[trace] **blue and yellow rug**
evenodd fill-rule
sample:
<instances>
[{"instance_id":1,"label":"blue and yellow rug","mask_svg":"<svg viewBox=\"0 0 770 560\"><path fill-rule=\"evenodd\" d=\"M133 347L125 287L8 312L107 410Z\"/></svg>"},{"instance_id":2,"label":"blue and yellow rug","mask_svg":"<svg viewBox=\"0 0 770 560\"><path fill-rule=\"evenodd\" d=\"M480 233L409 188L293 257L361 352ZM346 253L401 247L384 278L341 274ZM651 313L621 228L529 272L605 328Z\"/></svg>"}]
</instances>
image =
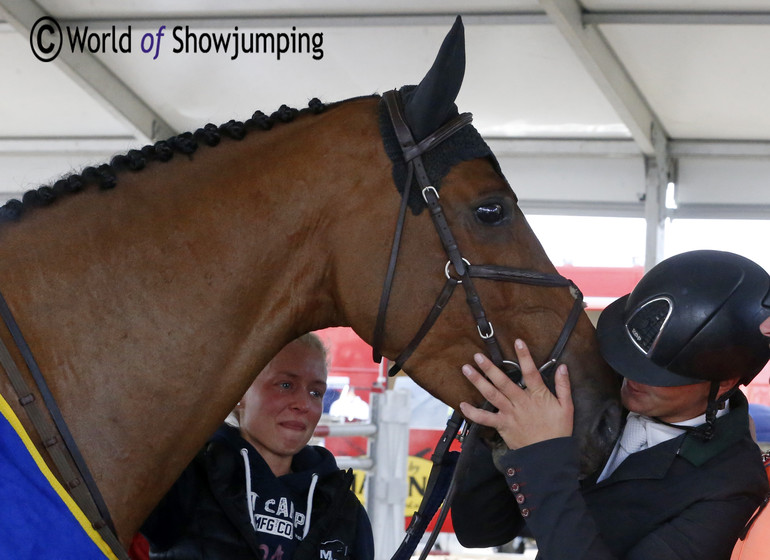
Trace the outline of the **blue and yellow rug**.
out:
<instances>
[{"instance_id":1,"label":"blue and yellow rug","mask_svg":"<svg viewBox=\"0 0 770 560\"><path fill-rule=\"evenodd\" d=\"M0 511L0 558L19 560L118 560L50 470L24 430L17 417L4 398L0 396Z\"/></svg>"}]
</instances>

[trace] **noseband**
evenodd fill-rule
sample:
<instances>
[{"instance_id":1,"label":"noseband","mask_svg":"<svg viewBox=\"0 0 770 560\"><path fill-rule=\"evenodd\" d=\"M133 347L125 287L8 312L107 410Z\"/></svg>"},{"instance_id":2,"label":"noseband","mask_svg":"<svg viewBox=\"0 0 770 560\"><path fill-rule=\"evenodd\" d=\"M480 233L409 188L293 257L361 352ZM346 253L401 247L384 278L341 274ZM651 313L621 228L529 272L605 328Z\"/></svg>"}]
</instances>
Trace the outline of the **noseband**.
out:
<instances>
[{"instance_id":1,"label":"noseband","mask_svg":"<svg viewBox=\"0 0 770 560\"><path fill-rule=\"evenodd\" d=\"M389 91L382 96L408 168L387 271L381 296L373 338L373 360L379 363L382 357L380 350L384 335L386 316L401 240L411 187L415 176L448 260L445 267L446 282L434 304L415 336L395 360L388 374L395 375L411 355L436 321L449 300L456 286L461 283L465 291L466 300L491 360L517 383L522 384L521 369L516 361L505 359L492 325L487 316L478 293L473 283L473 278L511 282L548 287L569 287L575 301L549 358L539 369L546 384L553 391L553 374L557 363L577 322L583 307L583 295L572 281L560 275L495 265L473 265L463 257L441 207L439 194L427 174L421 156L473 121L470 113L459 114L417 144L405 119L399 92Z\"/></svg>"}]
</instances>

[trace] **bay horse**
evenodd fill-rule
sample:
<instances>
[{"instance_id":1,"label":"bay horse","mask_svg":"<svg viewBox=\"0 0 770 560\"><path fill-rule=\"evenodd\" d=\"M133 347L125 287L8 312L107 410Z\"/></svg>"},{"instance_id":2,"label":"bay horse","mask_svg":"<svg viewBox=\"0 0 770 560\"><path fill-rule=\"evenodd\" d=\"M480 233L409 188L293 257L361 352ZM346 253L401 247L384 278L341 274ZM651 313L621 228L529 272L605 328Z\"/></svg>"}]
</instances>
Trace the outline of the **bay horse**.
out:
<instances>
[{"instance_id":1,"label":"bay horse","mask_svg":"<svg viewBox=\"0 0 770 560\"><path fill-rule=\"evenodd\" d=\"M396 270L387 290L389 295L379 351L394 360L417 332L449 275L468 277L467 271L449 271L442 243L420 197L409 197L407 211L401 213L399 155L387 150L383 101L377 95L326 105L316 101L300 112L283 107L270 117L258 112L248 121L208 127L114 158L111 163L69 176L3 206L0 228L0 288L110 511L119 539L126 545L150 511L235 404L264 365L288 342L306 332L331 326L349 326L373 344L382 287L386 276L395 216L404 216ZM479 136L469 124L455 145L446 140L429 152L435 159L427 164L444 217L466 262L518 268L555 278L556 272L517 206L516 197L492 155L468 157L465 142L478 146ZM494 325L502 353L512 357L514 337L526 339L536 360L545 363L575 304L568 287L540 287L518 282L490 282L477 280L477 293ZM453 297L402 366L424 388L450 406L483 400L459 372L474 352L486 351L482 333L460 297ZM590 322L582 312L559 359L569 365L576 408L576 429L588 471L607 453L618 430L615 378L599 356ZM462 27L458 19L426 78L415 88L402 90L405 121L419 142L453 118L464 65ZM5 375L0 375L0 389L37 446L43 448ZM28 371L5 325L0 336L27 379Z\"/></svg>"}]
</instances>

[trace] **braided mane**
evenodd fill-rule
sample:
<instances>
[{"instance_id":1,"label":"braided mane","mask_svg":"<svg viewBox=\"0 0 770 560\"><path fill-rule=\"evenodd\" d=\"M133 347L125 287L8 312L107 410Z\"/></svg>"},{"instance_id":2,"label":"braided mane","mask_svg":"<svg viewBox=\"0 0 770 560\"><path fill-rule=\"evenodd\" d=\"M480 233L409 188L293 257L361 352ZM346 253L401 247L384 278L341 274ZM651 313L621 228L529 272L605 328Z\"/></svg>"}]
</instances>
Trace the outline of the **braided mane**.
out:
<instances>
[{"instance_id":1,"label":"braided mane","mask_svg":"<svg viewBox=\"0 0 770 560\"><path fill-rule=\"evenodd\" d=\"M217 146L223 135L235 140L242 140L248 132L255 130L269 131L275 124L292 122L297 116L308 113L318 114L333 106L324 104L318 98L313 98L305 109L299 110L283 105L269 116L258 110L245 122L231 120L219 126L210 123L194 132L187 132L139 149L132 149L128 153L114 156L109 163L83 169L80 173L68 175L58 180L52 185L41 186L25 193L20 200L13 198L0 207L0 222L18 220L27 208L47 206L63 195L76 193L84 189L89 183L96 183L100 189L107 190L114 188L117 184L117 173L124 170L139 171L145 168L148 162L155 160L162 162L170 161L176 152L187 155L193 154L197 149L200 142L211 147Z\"/></svg>"}]
</instances>

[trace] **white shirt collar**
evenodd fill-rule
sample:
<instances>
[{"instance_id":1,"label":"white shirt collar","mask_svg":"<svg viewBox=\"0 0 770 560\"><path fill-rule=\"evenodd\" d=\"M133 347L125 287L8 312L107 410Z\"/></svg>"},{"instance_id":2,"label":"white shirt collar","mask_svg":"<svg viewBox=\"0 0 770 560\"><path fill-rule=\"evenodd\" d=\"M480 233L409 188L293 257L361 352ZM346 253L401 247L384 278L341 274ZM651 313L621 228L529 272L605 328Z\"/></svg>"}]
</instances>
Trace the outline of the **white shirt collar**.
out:
<instances>
[{"instance_id":1,"label":"white shirt collar","mask_svg":"<svg viewBox=\"0 0 770 560\"><path fill-rule=\"evenodd\" d=\"M706 422L705 413L694 418L669 425L660 423L649 417L630 412L628 416L634 415L638 417L640 421L646 424L647 442L646 448L652 447L681 435L687 427L696 427ZM612 473L628 455L620 446L620 438L619 438L605 467L597 481L600 482L611 475ZM725 407L717 412L717 417L722 416L729 411L729 403L725 403Z\"/></svg>"}]
</instances>

